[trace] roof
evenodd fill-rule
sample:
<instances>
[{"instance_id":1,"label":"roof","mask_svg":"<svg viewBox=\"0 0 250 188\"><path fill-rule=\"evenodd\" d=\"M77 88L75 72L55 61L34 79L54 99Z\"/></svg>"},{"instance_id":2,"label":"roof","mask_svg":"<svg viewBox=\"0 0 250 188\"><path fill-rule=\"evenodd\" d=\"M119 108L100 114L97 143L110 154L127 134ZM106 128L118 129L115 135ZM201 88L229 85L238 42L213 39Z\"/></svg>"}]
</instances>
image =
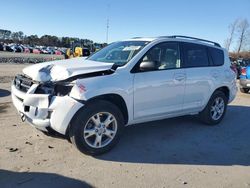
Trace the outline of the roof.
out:
<instances>
[{"instance_id":1,"label":"roof","mask_svg":"<svg viewBox=\"0 0 250 188\"><path fill-rule=\"evenodd\" d=\"M202 44L206 44L212 46L210 45L217 47L221 47L219 43L204 39L202 39L194 37L178 35L174 35L172 36L167 36L151 37L135 37L131 39L128 40L133 41L148 41L150 42L156 40L164 39L168 39L176 41L177 39L177 41L192 42ZM125 41L127 41L126 39Z\"/></svg>"},{"instance_id":2,"label":"roof","mask_svg":"<svg viewBox=\"0 0 250 188\"><path fill-rule=\"evenodd\" d=\"M132 38L124 40L122 41L149 41L150 42L155 40L156 39L158 38L156 37L136 37Z\"/></svg>"}]
</instances>

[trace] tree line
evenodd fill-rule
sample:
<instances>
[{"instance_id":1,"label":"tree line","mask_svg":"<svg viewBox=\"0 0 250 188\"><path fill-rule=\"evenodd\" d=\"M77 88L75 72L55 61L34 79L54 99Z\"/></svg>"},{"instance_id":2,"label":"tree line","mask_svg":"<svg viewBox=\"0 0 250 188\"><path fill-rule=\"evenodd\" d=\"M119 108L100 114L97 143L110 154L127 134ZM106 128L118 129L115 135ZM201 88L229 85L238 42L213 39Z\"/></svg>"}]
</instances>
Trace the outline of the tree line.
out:
<instances>
[{"instance_id":1,"label":"tree line","mask_svg":"<svg viewBox=\"0 0 250 188\"><path fill-rule=\"evenodd\" d=\"M249 23L247 19L240 19L238 18L232 23L228 26L229 32L228 37L225 41L224 47L230 52L230 55L236 58L237 57L250 58L250 27Z\"/></svg>"},{"instance_id":2,"label":"tree line","mask_svg":"<svg viewBox=\"0 0 250 188\"><path fill-rule=\"evenodd\" d=\"M9 30L0 29L0 42L9 43L24 44L32 46L36 45L41 46L49 46L64 47L69 48L73 45L71 44L76 44L82 47L87 47L91 49L92 49L98 46L98 47L102 47L106 45L105 43L95 43L91 40L87 39L83 39L71 37L60 37L49 35L44 35L40 37L36 35L28 35L30 36L25 35L22 31L14 32L13 32Z\"/></svg>"}]
</instances>

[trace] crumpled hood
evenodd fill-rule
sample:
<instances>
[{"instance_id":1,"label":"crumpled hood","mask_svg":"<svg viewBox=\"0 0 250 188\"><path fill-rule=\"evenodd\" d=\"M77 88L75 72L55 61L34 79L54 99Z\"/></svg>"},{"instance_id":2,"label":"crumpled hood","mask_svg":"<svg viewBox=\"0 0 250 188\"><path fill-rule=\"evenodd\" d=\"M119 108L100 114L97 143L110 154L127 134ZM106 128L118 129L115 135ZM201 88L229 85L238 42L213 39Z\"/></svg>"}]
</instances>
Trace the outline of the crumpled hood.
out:
<instances>
[{"instance_id":1,"label":"crumpled hood","mask_svg":"<svg viewBox=\"0 0 250 188\"><path fill-rule=\"evenodd\" d=\"M83 57L79 57L81 58L75 58L71 59L54 61L42 63L37 64L29 66L23 69L23 73L29 77L36 81L42 82L53 81L60 81L81 74L92 73L111 69L113 65L113 63L107 63L99 62L88 60Z\"/></svg>"}]
</instances>

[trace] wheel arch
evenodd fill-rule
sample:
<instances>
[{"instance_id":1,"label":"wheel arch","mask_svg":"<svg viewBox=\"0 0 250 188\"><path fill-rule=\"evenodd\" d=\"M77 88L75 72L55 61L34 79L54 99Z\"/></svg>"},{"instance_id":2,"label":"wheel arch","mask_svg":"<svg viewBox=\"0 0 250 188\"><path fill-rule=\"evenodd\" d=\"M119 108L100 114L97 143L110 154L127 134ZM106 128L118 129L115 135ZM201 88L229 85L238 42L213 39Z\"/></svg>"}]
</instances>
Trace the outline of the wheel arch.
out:
<instances>
[{"instance_id":1,"label":"wheel arch","mask_svg":"<svg viewBox=\"0 0 250 188\"><path fill-rule=\"evenodd\" d=\"M112 103L118 107L121 111L123 115L125 122L123 123L127 124L128 122L129 117L128 110L126 103L122 96L118 94L112 93L108 94L105 94L93 97L94 98L91 98L86 101L86 105L90 103L95 100L101 100L99 99L103 100L108 101Z\"/></svg>"},{"instance_id":2,"label":"wheel arch","mask_svg":"<svg viewBox=\"0 0 250 188\"><path fill-rule=\"evenodd\" d=\"M216 91L222 91L224 93L228 100L229 100L230 95L230 91L228 87L226 86L219 86L221 87L217 87L207 99L203 106L201 111L203 111L207 105L209 101L213 95Z\"/></svg>"},{"instance_id":3,"label":"wheel arch","mask_svg":"<svg viewBox=\"0 0 250 188\"><path fill-rule=\"evenodd\" d=\"M112 103L118 107L121 111L123 115L125 123L124 121L125 126L128 122L129 115L128 113L128 109L125 101L121 95L113 93L109 93L111 94L104 94L93 97L84 102L84 104L83 109L86 105L87 106L92 102L96 100L103 100L108 101ZM69 131L71 125L69 124L66 131L66 135L68 135ZM76 111L75 116L77 113Z\"/></svg>"},{"instance_id":4,"label":"wheel arch","mask_svg":"<svg viewBox=\"0 0 250 188\"><path fill-rule=\"evenodd\" d=\"M225 104L224 102L224 108L225 108L223 112L222 112L223 114L218 118L220 119L212 119L210 116L211 110L210 112L211 104L215 101L211 101L212 103L210 103L211 98L212 99L216 99L217 96L214 96L216 92L220 91L220 92L224 93L225 97L227 101L226 103L228 103L228 102L230 95L230 91L228 87L226 86L223 86L216 88L212 94L209 98L204 108L199 113L200 119L206 124L211 125L215 125L219 123L221 121L225 114L225 109L227 108L227 104Z\"/></svg>"},{"instance_id":5,"label":"wheel arch","mask_svg":"<svg viewBox=\"0 0 250 188\"><path fill-rule=\"evenodd\" d=\"M218 87L217 90L216 88L212 95L217 91L222 91L224 93L228 100L229 100L230 95L230 91L228 87L226 86L220 86L222 87Z\"/></svg>"}]
</instances>

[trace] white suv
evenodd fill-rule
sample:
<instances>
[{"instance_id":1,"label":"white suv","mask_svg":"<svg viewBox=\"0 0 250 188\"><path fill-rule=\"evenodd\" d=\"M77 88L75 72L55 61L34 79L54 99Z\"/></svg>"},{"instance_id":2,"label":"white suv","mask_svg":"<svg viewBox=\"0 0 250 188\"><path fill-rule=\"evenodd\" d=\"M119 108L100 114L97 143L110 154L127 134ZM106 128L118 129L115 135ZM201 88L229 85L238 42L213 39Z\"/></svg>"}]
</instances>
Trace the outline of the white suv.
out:
<instances>
[{"instance_id":1,"label":"white suv","mask_svg":"<svg viewBox=\"0 0 250 188\"><path fill-rule=\"evenodd\" d=\"M59 133L69 136L72 142L81 152L94 155L103 153L111 149L117 142L125 126L138 123L185 115L193 115L198 114L203 122L210 125L218 124L224 117L227 106L235 97L237 91L235 74L230 67L230 62L227 51L221 48L219 44L210 41L184 36L167 36L169 37L146 38L135 38L113 43L86 59L82 58L42 63L30 66L24 69L22 74L15 76L12 87L12 99L14 104L21 116L38 129L45 131L53 130Z\"/></svg>"}]
</instances>

